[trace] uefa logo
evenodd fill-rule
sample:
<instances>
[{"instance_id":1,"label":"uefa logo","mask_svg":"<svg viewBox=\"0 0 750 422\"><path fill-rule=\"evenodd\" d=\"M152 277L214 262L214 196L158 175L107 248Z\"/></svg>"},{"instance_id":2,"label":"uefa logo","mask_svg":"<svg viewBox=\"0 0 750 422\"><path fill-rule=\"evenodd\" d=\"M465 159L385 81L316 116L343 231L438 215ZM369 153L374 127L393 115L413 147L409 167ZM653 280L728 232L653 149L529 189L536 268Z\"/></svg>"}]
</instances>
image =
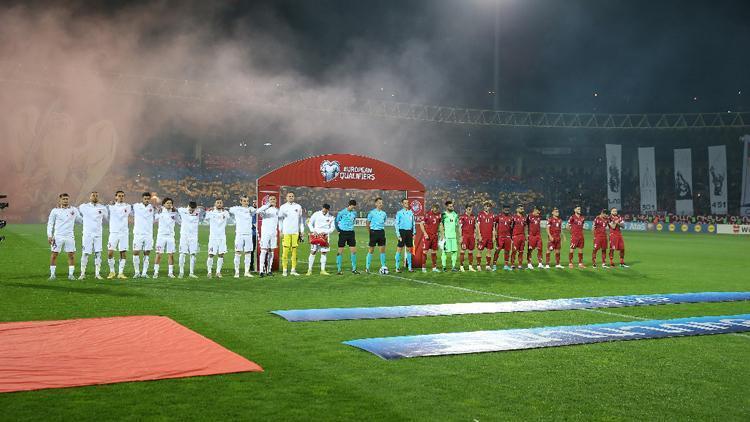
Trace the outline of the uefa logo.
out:
<instances>
[{"instance_id":1,"label":"uefa logo","mask_svg":"<svg viewBox=\"0 0 750 422\"><path fill-rule=\"evenodd\" d=\"M415 199L415 200L412 201L410 205L411 209L416 216L422 212L422 206L421 202Z\"/></svg>"},{"instance_id":2,"label":"uefa logo","mask_svg":"<svg viewBox=\"0 0 750 422\"><path fill-rule=\"evenodd\" d=\"M320 168L321 175L323 176L325 182L329 182L335 179L339 174L341 170L340 165L338 161L332 161L326 160L321 163Z\"/></svg>"}]
</instances>

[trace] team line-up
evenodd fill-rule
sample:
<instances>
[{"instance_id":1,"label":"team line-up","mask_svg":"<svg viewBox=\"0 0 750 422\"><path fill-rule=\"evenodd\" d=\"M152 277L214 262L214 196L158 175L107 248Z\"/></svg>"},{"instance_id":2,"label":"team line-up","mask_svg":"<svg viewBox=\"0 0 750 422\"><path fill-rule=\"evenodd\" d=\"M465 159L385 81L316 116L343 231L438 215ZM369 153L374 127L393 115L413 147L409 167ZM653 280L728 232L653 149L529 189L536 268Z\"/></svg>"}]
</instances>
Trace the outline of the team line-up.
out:
<instances>
[{"instance_id":1,"label":"team line-up","mask_svg":"<svg viewBox=\"0 0 750 422\"><path fill-rule=\"evenodd\" d=\"M156 254L151 277L158 278L162 257L167 255L168 277L174 278L174 252L179 251L179 278L184 277L186 260L188 264L188 277L195 277L195 258L199 251L198 230L201 220L209 224L207 275L221 277L224 257L227 252L226 225L232 215L235 221L234 277L239 278L244 257L244 277L252 277L251 256L255 249L253 238L253 217L257 216L261 224L258 245L260 252L258 271L261 277L270 275L280 232L282 237L281 274L296 276L297 250L307 227L309 231L310 251L307 275L311 275L316 255L320 253L320 274L325 275L330 234L338 230L337 272L342 275L342 253L349 247L352 274L359 274L357 266L355 227L357 201L353 200L334 217L326 203L305 222L304 213L293 192L287 192L284 204L277 206L275 197L269 195L267 203L256 209L252 207L248 196L241 196L239 205L225 208L222 199L216 199L213 207L204 210L192 201L185 207L177 208L171 198L165 198L160 202L149 192L144 192L140 203L131 204L124 202L125 192L117 191L111 205L101 204L98 192L91 192L89 202L73 207L68 194L60 194L58 204L50 213L47 226L47 237L51 248L50 279L55 279L58 253L65 252L68 256L68 278L74 280L76 246L74 224L82 224L82 251L79 280L85 279L89 256L94 255L94 277L101 279L103 225L107 221L109 229L107 247L108 279L125 279L126 256L130 245L130 223L133 225L132 259L135 278L148 278L150 252L155 248ZM542 219L539 208L534 207L528 216L520 204L512 215L509 206L503 206L501 213L493 214L491 202L484 203L482 211L475 215L470 204L461 215L456 212L452 201L447 201L443 210L436 204L418 222L407 199L402 199L402 209L396 213L394 227L398 241L395 262L396 272L412 270L412 252L417 229L422 233L423 272L427 272L427 256L431 258L433 272L440 272L437 266L437 251L441 251L442 271L465 272L464 261L468 253L468 271L482 271L482 259L485 259L485 271L496 271L500 252L504 252L504 271L524 269L523 257L526 250L526 268L533 269L532 256L536 250L537 268L549 269L551 254L555 256L555 268L564 268L560 262L563 223L558 208L553 209L546 226L547 241L546 260L542 264ZM614 267L614 251L618 250L620 266L626 268L624 260L623 221L615 207L608 211L603 209L593 222L594 245L592 253L592 266L596 269L597 253L601 251L601 267L606 269L606 251L609 246L609 264ZM387 216L381 198L376 198L366 220L369 237L365 271L370 272L375 247L379 249L380 273L387 273L385 228ZM568 267L574 268L574 252L578 252L578 267L583 269L584 221L580 206L576 206L568 222L570 237ZM175 239L175 225L180 225L179 250ZM154 224L158 230L154 243ZM214 256L217 268L213 273Z\"/></svg>"}]
</instances>

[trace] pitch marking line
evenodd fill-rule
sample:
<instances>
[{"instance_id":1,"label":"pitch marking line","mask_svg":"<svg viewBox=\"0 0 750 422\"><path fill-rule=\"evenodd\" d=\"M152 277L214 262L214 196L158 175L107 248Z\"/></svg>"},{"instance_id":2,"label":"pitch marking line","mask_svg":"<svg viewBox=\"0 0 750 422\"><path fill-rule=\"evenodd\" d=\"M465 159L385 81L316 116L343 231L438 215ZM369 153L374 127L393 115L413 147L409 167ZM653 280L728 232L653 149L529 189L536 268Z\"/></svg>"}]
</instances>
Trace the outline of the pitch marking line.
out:
<instances>
[{"instance_id":1,"label":"pitch marking line","mask_svg":"<svg viewBox=\"0 0 750 422\"><path fill-rule=\"evenodd\" d=\"M531 299L478 290L457 286L446 284L436 283L388 274L387 276L394 278L418 283L422 284L447 288L478 294L517 300L533 300ZM584 311L631 319L643 321L647 321L651 319L641 317L594 309L574 309L580 311ZM750 335L738 333L730 333L733 335L743 337L750 339Z\"/></svg>"}]
</instances>

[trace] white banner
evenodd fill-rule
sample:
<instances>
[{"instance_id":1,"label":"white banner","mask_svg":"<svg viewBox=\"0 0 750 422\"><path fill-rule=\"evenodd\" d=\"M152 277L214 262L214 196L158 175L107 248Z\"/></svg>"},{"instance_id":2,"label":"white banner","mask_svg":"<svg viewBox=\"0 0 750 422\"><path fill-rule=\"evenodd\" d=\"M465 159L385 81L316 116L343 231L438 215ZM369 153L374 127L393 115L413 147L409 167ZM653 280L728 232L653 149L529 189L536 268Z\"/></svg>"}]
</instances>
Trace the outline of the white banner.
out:
<instances>
[{"instance_id":1,"label":"white banner","mask_svg":"<svg viewBox=\"0 0 750 422\"><path fill-rule=\"evenodd\" d=\"M745 135L740 138L740 141L744 142L743 157L742 186L742 190L740 206L740 214L744 216L750 216L750 135Z\"/></svg>"},{"instance_id":2,"label":"white banner","mask_svg":"<svg viewBox=\"0 0 750 422\"><path fill-rule=\"evenodd\" d=\"M722 224L718 224L717 227L717 234L722 234L743 235L750 235L750 225L740 225Z\"/></svg>"},{"instance_id":3,"label":"white banner","mask_svg":"<svg viewBox=\"0 0 750 422\"><path fill-rule=\"evenodd\" d=\"M681 215L693 215L694 211L693 204L693 188L691 162L691 148L685 149L674 149L674 168L675 182L674 180L676 203L676 214Z\"/></svg>"},{"instance_id":4,"label":"white banner","mask_svg":"<svg viewBox=\"0 0 750 422\"><path fill-rule=\"evenodd\" d=\"M606 144L605 146L607 166L607 181L608 203L608 208L614 208L621 209L621 190L622 186L621 179L621 163L622 159L621 152L621 145L611 144Z\"/></svg>"},{"instance_id":5,"label":"white banner","mask_svg":"<svg viewBox=\"0 0 750 422\"><path fill-rule=\"evenodd\" d=\"M709 173L709 184L711 207L711 214L727 215L727 190L726 145L720 145L718 146L708 146Z\"/></svg>"},{"instance_id":6,"label":"white banner","mask_svg":"<svg viewBox=\"0 0 750 422\"><path fill-rule=\"evenodd\" d=\"M657 210L657 193L655 175L656 177L655 156L655 151L653 147L647 147L645 148L638 148L638 157L639 169L641 214L655 213Z\"/></svg>"}]
</instances>

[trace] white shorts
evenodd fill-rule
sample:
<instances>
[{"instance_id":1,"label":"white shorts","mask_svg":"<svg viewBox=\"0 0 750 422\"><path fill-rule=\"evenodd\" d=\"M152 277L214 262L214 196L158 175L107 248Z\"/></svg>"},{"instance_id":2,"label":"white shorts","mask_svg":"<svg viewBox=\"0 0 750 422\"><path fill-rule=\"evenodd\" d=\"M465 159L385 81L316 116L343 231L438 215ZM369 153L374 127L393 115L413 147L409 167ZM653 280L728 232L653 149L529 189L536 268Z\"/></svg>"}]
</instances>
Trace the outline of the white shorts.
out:
<instances>
[{"instance_id":1,"label":"white shorts","mask_svg":"<svg viewBox=\"0 0 750 422\"><path fill-rule=\"evenodd\" d=\"M134 235L133 244L133 248L132 246L133 251L141 251L139 250L148 251L152 251L154 242L152 236L146 235Z\"/></svg>"},{"instance_id":2,"label":"white shorts","mask_svg":"<svg viewBox=\"0 0 750 422\"><path fill-rule=\"evenodd\" d=\"M102 250L102 234L94 235L83 233L82 249L84 254L100 253Z\"/></svg>"},{"instance_id":3,"label":"white shorts","mask_svg":"<svg viewBox=\"0 0 750 422\"><path fill-rule=\"evenodd\" d=\"M277 248L278 240L278 236L276 232L271 234L261 234L260 243L259 247L262 249L273 249Z\"/></svg>"},{"instance_id":4,"label":"white shorts","mask_svg":"<svg viewBox=\"0 0 750 422\"><path fill-rule=\"evenodd\" d=\"M108 246L107 245L108 250L116 251L128 251L129 245L129 232L123 232L121 233L109 233Z\"/></svg>"},{"instance_id":5,"label":"white shorts","mask_svg":"<svg viewBox=\"0 0 750 422\"><path fill-rule=\"evenodd\" d=\"M248 235L237 235L234 246L235 252L252 252L254 249L254 245L252 239L252 235L250 234Z\"/></svg>"},{"instance_id":6,"label":"white shorts","mask_svg":"<svg viewBox=\"0 0 750 422\"><path fill-rule=\"evenodd\" d=\"M224 238L209 238L208 249L208 254L210 255L223 254L227 252L227 244L225 236Z\"/></svg>"},{"instance_id":7,"label":"white shorts","mask_svg":"<svg viewBox=\"0 0 750 422\"><path fill-rule=\"evenodd\" d=\"M63 251L68 253L72 252L76 252L75 240L73 236L55 236L53 240L53 244L51 246L51 251L57 253Z\"/></svg>"},{"instance_id":8,"label":"white shorts","mask_svg":"<svg viewBox=\"0 0 750 422\"><path fill-rule=\"evenodd\" d=\"M164 253L171 254L175 252L175 241L174 237L164 236L157 236L156 243L156 253L160 254Z\"/></svg>"},{"instance_id":9,"label":"white shorts","mask_svg":"<svg viewBox=\"0 0 750 422\"><path fill-rule=\"evenodd\" d=\"M196 236L195 238L185 239L180 238L179 249L179 253L184 254L197 254L199 251L198 240Z\"/></svg>"},{"instance_id":10,"label":"white shorts","mask_svg":"<svg viewBox=\"0 0 750 422\"><path fill-rule=\"evenodd\" d=\"M314 245L314 244L310 246L310 253L313 254L314 254L319 251L322 253L326 253L330 251L330 247L329 246L323 247L318 245Z\"/></svg>"}]
</instances>

